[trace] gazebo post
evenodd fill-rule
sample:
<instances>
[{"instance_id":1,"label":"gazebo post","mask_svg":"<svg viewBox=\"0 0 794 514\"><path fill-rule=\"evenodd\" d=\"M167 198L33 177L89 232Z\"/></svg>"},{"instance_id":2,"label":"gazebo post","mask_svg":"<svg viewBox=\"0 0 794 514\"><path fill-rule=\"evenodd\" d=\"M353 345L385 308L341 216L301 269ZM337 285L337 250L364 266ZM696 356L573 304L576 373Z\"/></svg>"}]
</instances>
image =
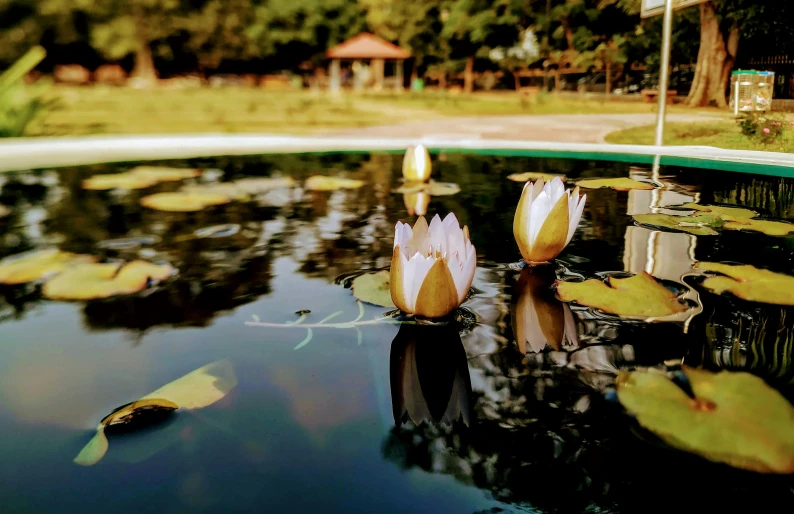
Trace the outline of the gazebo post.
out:
<instances>
[{"instance_id":1,"label":"gazebo post","mask_svg":"<svg viewBox=\"0 0 794 514\"><path fill-rule=\"evenodd\" d=\"M340 59L332 59L329 66L329 70L330 80L329 79L330 91L335 94L340 93L341 89L341 78Z\"/></svg>"},{"instance_id":2,"label":"gazebo post","mask_svg":"<svg viewBox=\"0 0 794 514\"><path fill-rule=\"evenodd\" d=\"M354 92L361 92L364 86L363 81L364 81L363 72L363 66L360 59L355 59L352 66L354 83Z\"/></svg>"},{"instance_id":3,"label":"gazebo post","mask_svg":"<svg viewBox=\"0 0 794 514\"><path fill-rule=\"evenodd\" d=\"M377 91L381 91L383 88L385 72L385 60L381 58L376 58L371 60L371 67L374 73L374 89Z\"/></svg>"},{"instance_id":4,"label":"gazebo post","mask_svg":"<svg viewBox=\"0 0 794 514\"><path fill-rule=\"evenodd\" d=\"M403 75L404 69L404 62L401 58L395 61L395 90L399 93L404 92L404 80Z\"/></svg>"}]
</instances>

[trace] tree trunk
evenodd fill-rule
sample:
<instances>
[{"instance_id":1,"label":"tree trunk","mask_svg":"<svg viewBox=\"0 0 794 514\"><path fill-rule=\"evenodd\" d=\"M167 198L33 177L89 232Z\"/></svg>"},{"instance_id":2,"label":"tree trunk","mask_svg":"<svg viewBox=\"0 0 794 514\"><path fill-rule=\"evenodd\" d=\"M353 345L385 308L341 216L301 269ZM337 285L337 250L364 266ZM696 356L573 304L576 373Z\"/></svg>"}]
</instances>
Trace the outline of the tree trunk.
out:
<instances>
[{"instance_id":1,"label":"tree trunk","mask_svg":"<svg viewBox=\"0 0 794 514\"><path fill-rule=\"evenodd\" d=\"M467 58L466 65L464 73L464 93L471 93L473 90L473 84L474 80L473 76L474 58L473 56Z\"/></svg>"},{"instance_id":2,"label":"tree trunk","mask_svg":"<svg viewBox=\"0 0 794 514\"><path fill-rule=\"evenodd\" d=\"M727 102L725 93L738 49L740 35L738 26L733 26L726 36L721 30L714 3L711 1L701 4L701 39L695 75L686 103L691 106L701 106L713 104L719 107L727 107Z\"/></svg>"},{"instance_id":3,"label":"tree trunk","mask_svg":"<svg viewBox=\"0 0 794 514\"><path fill-rule=\"evenodd\" d=\"M140 44L135 54L135 64L132 73L132 77L142 78L152 82L157 80L157 73L154 64L152 53L149 45L144 43L145 44Z\"/></svg>"},{"instance_id":4,"label":"tree trunk","mask_svg":"<svg viewBox=\"0 0 794 514\"><path fill-rule=\"evenodd\" d=\"M608 97L611 93L612 85L612 78L611 61L607 55L605 58L605 67L606 81L605 88L606 88L605 92Z\"/></svg>"},{"instance_id":5,"label":"tree trunk","mask_svg":"<svg viewBox=\"0 0 794 514\"><path fill-rule=\"evenodd\" d=\"M513 72L513 73L515 88L516 92L519 93L521 92L521 85L519 73L518 71Z\"/></svg>"}]
</instances>

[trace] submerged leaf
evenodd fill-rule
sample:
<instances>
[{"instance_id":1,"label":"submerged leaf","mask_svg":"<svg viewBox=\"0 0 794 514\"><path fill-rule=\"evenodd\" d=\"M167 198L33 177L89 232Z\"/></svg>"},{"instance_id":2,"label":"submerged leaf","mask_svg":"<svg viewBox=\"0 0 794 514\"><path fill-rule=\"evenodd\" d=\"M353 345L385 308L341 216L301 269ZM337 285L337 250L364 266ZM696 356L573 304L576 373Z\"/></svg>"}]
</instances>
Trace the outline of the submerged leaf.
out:
<instances>
[{"instance_id":1,"label":"submerged leaf","mask_svg":"<svg viewBox=\"0 0 794 514\"><path fill-rule=\"evenodd\" d=\"M779 393L770 387L760 378L749 373L724 371L716 373L684 367L684 372L691 387L694 399L666 376L656 372L642 371L619 374L617 381L618 399L625 408L636 417L640 425L654 433L673 447L699 455L709 460L724 463L738 468L767 473L794 473L794 407Z\"/></svg>"},{"instance_id":2,"label":"submerged leaf","mask_svg":"<svg viewBox=\"0 0 794 514\"><path fill-rule=\"evenodd\" d=\"M47 249L9 257L0 261L0 283L11 285L16 285L39 280L61 272L70 266L83 263L89 263L94 260L91 256L74 254L54 249Z\"/></svg>"},{"instance_id":3,"label":"submerged leaf","mask_svg":"<svg viewBox=\"0 0 794 514\"><path fill-rule=\"evenodd\" d=\"M642 182L626 177L621 177L619 178L595 179L586 179L576 182L576 185L585 188L593 189L606 188L610 188L619 191L642 190L651 190L656 189L654 185L646 182Z\"/></svg>"},{"instance_id":4,"label":"submerged leaf","mask_svg":"<svg viewBox=\"0 0 794 514\"><path fill-rule=\"evenodd\" d=\"M107 452L109 445L107 438L104 432L104 426L100 426L93 438L87 443L73 461L75 463L82 466L90 466L95 464L103 458Z\"/></svg>"},{"instance_id":5,"label":"submerged leaf","mask_svg":"<svg viewBox=\"0 0 794 514\"><path fill-rule=\"evenodd\" d=\"M708 236L717 235L717 232L712 228L722 224L722 220L717 217L709 215L689 216L677 216L665 214L639 214L633 215L633 219L640 224L652 227L658 227L688 233L695 235Z\"/></svg>"},{"instance_id":6,"label":"submerged leaf","mask_svg":"<svg viewBox=\"0 0 794 514\"><path fill-rule=\"evenodd\" d=\"M731 265L708 262L699 262L694 265L695 269L722 274L718 276L710 276L703 281L702 286L718 294L729 292L738 297L746 300L764 303L782 305L794 305L794 276L786 275L748 265Z\"/></svg>"},{"instance_id":7,"label":"submerged leaf","mask_svg":"<svg viewBox=\"0 0 794 514\"><path fill-rule=\"evenodd\" d=\"M395 306L391 298L390 287L390 272L383 270L374 273L370 273L361 275L355 278L352 283L353 294L360 301L384 307L394 308Z\"/></svg>"},{"instance_id":8,"label":"submerged leaf","mask_svg":"<svg viewBox=\"0 0 794 514\"><path fill-rule=\"evenodd\" d=\"M365 182L361 180L351 179L338 177L334 177L314 175L305 180L304 189L311 191L332 191L342 189L356 189L362 187Z\"/></svg>"},{"instance_id":9,"label":"submerged leaf","mask_svg":"<svg viewBox=\"0 0 794 514\"><path fill-rule=\"evenodd\" d=\"M627 278L621 278L609 277L609 284L597 279L590 279L583 282L574 282L556 281L557 293L561 301L568 302L574 302L601 310L605 312L622 316L639 317L662 317L685 312L689 308L678 299L676 295L658 282L646 272Z\"/></svg>"},{"instance_id":10,"label":"submerged leaf","mask_svg":"<svg viewBox=\"0 0 794 514\"><path fill-rule=\"evenodd\" d=\"M145 396L141 400L160 398L168 400L187 410L198 409L210 406L225 397L237 384L237 379L231 361L224 359L206 365L168 384Z\"/></svg>"},{"instance_id":11,"label":"submerged leaf","mask_svg":"<svg viewBox=\"0 0 794 514\"><path fill-rule=\"evenodd\" d=\"M112 263L100 263L84 264L72 267L45 283L42 292L45 297L56 300L86 300L135 293L150 286L150 281L162 281L174 274L176 270L168 265L157 265L144 261L134 261L126 264Z\"/></svg>"},{"instance_id":12,"label":"submerged leaf","mask_svg":"<svg viewBox=\"0 0 794 514\"><path fill-rule=\"evenodd\" d=\"M127 404L116 409L99 423L104 427L118 425L135 424L150 417L154 414L160 414L164 412L170 412L178 409L180 407L172 401L160 398L153 398L149 399L143 399Z\"/></svg>"},{"instance_id":13,"label":"submerged leaf","mask_svg":"<svg viewBox=\"0 0 794 514\"><path fill-rule=\"evenodd\" d=\"M747 230L760 232L772 236L784 236L794 232L794 224L786 222L758 219L737 219L725 222L723 228L727 230Z\"/></svg>"},{"instance_id":14,"label":"submerged leaf","mask_svg":"<svg viewBox=\"0 0 794 514\"><path fill-rule=\"evenodd\" d=\"M705 205L693 203L688 203L680 206L682 208L692 209L698 211L712 214L726 220L731 219L747 219L752 218L758 215L756 212L751 210L737 207L722 206L714 205Z\"/></svg>"},{"instance_id":15,"label":"submerged leaf","mask_svg":"<svg viewBox=\"0 0 794 514\"><path fill-rule=\"evenodd\" d=\"M442 196L453 195L460 192L460 187L454 183L444 183L431 181L426 183L420 182L407 182L392 192L397 193L408 194L425 193L434 196Z\"/></svg>"},{"instance_id":16,"label":"submerged leaf","mask_svg":"<svg viewBox=\"0 0 794 514\"><path fill-rule=\"evenodd\" d=\"M560 178L564 183L567 178L563 175L556 174L537 172L525 172L523 173L517 173L509 175L507 178L513 181L520 182L535 181L541 179L547 182L551 181L555 178Z\"/></svg>"},{"instance_id":17,"label":"submerged leaf","mask_svg":"<svg viewBox=\"0 0 794 514\"><path fill-rule=\"evenodd\" d=\"M229 197L221 194L216 194L196 192L172 192L170 193L159 193L147 196L140 200L140 204L149 208L162 211L177 212L192 212L199 211L207 207L229 203L231 201Z\"/></svg>"}]
</instances>

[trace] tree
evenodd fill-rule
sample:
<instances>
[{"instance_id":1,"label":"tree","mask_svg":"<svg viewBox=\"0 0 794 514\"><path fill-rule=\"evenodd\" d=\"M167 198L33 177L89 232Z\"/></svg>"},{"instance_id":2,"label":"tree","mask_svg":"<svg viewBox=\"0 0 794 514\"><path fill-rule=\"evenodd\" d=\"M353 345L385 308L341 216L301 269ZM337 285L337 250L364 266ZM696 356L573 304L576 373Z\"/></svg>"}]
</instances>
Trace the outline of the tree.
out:
<instances>
[{"instance_id":1,"label":"tree","mask_svg":"<svg viewBox=\"0 0 794 514\"><path fill-rule=\"evenodd\" d=\"M489 56L493 61L498 63L502 67L514 75L515 88L518 93L521 89L520 82L520 72L528 68L528 66L537 60L540 55L540 50L538 42L534 32L530 29L525 29L521 34L520 40L512 46L507 48L501 47L496 47L490 51Z\"/></svg>"}]
</instances>

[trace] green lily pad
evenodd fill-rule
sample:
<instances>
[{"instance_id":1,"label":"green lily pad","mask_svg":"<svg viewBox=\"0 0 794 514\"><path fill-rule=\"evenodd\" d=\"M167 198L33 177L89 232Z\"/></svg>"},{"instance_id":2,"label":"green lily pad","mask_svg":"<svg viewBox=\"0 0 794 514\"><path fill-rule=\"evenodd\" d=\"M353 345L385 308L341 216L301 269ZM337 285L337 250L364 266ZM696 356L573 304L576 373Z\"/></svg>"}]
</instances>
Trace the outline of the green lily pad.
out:
<instances>
[{"instance_id":1,"label":"green lily pad","mask_svg":"<svg viewBox=\"0 0 794 514\"><path fill-rule=\"evenodd\" d=\"M162 281L176 273L175 269L167 265L157 265L144 261L133 261L128 263L95 263L76 265L64 270L58 275L44 284L42 292L45 297L55 300L85 300L109 297L119 295L136 293L150 287L152 281Z\"/></svg>"},{"instance_id":2,"label":"green lily pad","mask_svg":"<svg viewBox=\"0 0 794 514\"><path fill-rule=\"evenodd\" d=\"M665 214L638 214L632 217L638 224L662 228L703 236L711 236L718 234L713 228L722 225L722 221L719 217L703 214L696 216L677 216Z\"/></svg>"},{"instance_id":3,"label":"green lily pad","mask_svg":"<svg viewBox=\"0 0 794 514\"><path fill-rule=\"evenodd\" d=\"M343 189L355 189L360 188L366 183L362 180L315 175L310 177L305 181L304 186L305 189L311 191L331 191Z\"/></svg>"},{"instance_id":4,"label":"green lily pad","mask_svg":"<svg viewBox=\"0 0 794 514\"><path fill-rule=\"evenodd\" d=\"M618 178L598 179L586 179L576 182L576 185L581 187L590 189L609 188L619 191L642 190L651 190L656 189L654 185L646 182L642 182L626 177L622 177Z\"/></svg>"},{"instance_id":5,"label":"green lily pad","mask_svg":"<svg viewBox=\"0 0 794 514\"><path fill-rule=\"evenodd\" d=\"M699 455L709 460L756 472L790 474L794 472L794 407L779 393L770 387L760 378L749 373L724 371L716 373L684 367L684 372L691 386L694 398L689 397L678 385L659 372L643 371L620 373L617 379L617 392L620 403L631 413L635 415L640 425L654 433L673 447Z\"/></svg>"},{"instance_id":6,"label":"green lily pad","mask_svg":"<svg viewBox=\"0 0 794 514\"><path fill-rule=\"evenodd\" d=\"M206 365L164 386L134 402L120 407L104 418L97 428L97 432L73 461L77 464L84 466L94 465L104 457L109 446L105 431L109 426L136 421L150 414L178 409L193 410L210 406L226 396L238 383L231 361L224 359Z\"/></svg>"},{"instance_id":7,"label":"green lily pad","mask_svg":"<svg viewBox=\"0 0 794 514\"><path fill-rule=\"evenodd\" d=\"M224 195L218 194L195 192L171 192L169 193L159 193L147 196L140 200L140 204L146 207L156 210L172 212L194 212L202 210L207 207L229 203L231 201L229 197Z\"/></svg>"},{"instance_id":8,"label":"green lily pad","mask_svg":"<svg viewBox=\"0 0 794 514\"><path fill-rule=\"evenodd\" d=\"M785 222L760 219L735 219L724 223L723 228L727 230L746 230L760 232L772 236L786 236L794 231L794 224Z\"/></svg>"},{"instance_id":9,"label":"green lily pad","mask_svg":"<svg viewBox=\"0 0 794 514\"><path fill-rule=\"evenodd\" d=\"M355 278L352 283L352 288L354 296L360 301L384 307L396 308L391 298L390 287L390 272L382 270L375 273L369 273L361 275Z\"/></svg>"},{"instance_id":10,"label":"green lily pad","mask_svg":"<svg viewBox=\"0 0 794 514\"><path fill-rule=\"evenodd\" d=\"M538 172L525 172L523 173L518 173L512 174L507 177L508 179L513 181L520 182L535 181L541 179L545 182L549 182L555 178L560 178L564 183L567 178L563 175L546 173Z\"/></svg>"},{"instance_id":11,"label":"green lily pad","mask_svg":"<svg viewBox=\"0 0 794 514\"><path fill-rule=\"evenodd\" d=\"M695 268L708 272L720 273L718 276L710 276L703 281L702 286L718 295L727 292L745 300L778 305L789 305L794 306L794 276L786 275L748 265L731 265L708 262L699 262L694 265Z\"/></svg>"},{"instance_id":12,"label":"green lily pad","mask_svg":"<svg viewBox=\"0 0 794 514\"><path fill-rule=\"evenodd\" d=\"M187 169L151 166L139 166L123 173L95 175L83 181L81 186L85 189L95 190L125 189L129 190L140 189L151 187L161 182L171 182L201 176L201 171L197 169Z\"/></svg>"},{"instance_id":13,"label":"green lily pad","mask_svg":"<svg viewBox=\"0 0 794 514\"><path fill-rule=\"evenodd\" d=\"M711 214L719 217L725 220L732 219L746 219L753 218L759 214L751 210L737 207L733 207L712 205L706 205L691 203L686 203L678 207L682 208L691 209L702 212Z\"/></svg>"},{"instance_id":14,"label":"green lily pad","mask_svg":"<svg viewBox=\"0 0 794 514\"><path fill-rule=\"evenodd\" d=\"M581 282L573 282L557 281L556 285L558 298L564 302L573 302L598 309L605 312L621 316L651 318L670 316L687 311L688 307L671 291L659 283L648 273L644 272L628 278L620 278L610 277L608 284L601 280L591 279Z\"/></svg>"},{"instance_id":15,"label":"green lily pad","mask_svg":"<svg viewBox=\"0 0 794 514\"><path fill-rule=\"evenodd\" d=\"M444 183L431 181L427 183L413 182L407 182L392 192L397 193L408 194L425 193L434 196L442 196L453 195L460 192L460 187L454 183Z\"/></svg>"},{"instance_id":16,"label":"green lily pad","mask_svg":"<svg viewBox=\"0 0 794 514\"><path fill-rule=\"evenodd\" d=\"M127 172L129 174L135 176L149 178L157 182L170 182L199 177L201 174L201 170L188 168L179 168L152 166L138 166Z\"/></svg>"},{"instance_id":17,"label":"green lily pad","mask_svg":"<svg viewBox=\"0 0 794 514\"><path fill-rule=\"evenodd\" d=\"M0 284L15 285L41 280L59 273L71 266L93 262L93 257L86 255L80 255L53 249L46 249L9 257L0 261Z\"/></svg>"}]
</instances>

